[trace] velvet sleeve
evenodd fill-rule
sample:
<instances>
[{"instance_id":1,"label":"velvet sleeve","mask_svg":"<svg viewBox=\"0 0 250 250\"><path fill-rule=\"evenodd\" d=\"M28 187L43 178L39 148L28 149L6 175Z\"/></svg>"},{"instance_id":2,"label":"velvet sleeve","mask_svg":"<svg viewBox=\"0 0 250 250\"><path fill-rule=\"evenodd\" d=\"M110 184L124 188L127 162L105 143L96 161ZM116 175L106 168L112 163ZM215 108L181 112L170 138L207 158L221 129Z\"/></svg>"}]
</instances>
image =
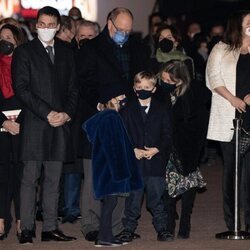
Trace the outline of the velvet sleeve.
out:
<instances>
[{"instance_id":1,"label":"velvet sleeve","mask_svg":"<svg viewBox=\"0 0 250 250\"><path fill-rule=\"evenodd\" d=\"M125 179L130 178L131 174L129 168L128 154L127 152L131 150L131 146L129 142L128 137L125 130L121 119L118 113L117 115L108 116L102 121L101 125L98 130L98 135L97 135L100 139L103 151L108 161L111 174L113 180L118 182Z\"/></svg>"}]
</instances>

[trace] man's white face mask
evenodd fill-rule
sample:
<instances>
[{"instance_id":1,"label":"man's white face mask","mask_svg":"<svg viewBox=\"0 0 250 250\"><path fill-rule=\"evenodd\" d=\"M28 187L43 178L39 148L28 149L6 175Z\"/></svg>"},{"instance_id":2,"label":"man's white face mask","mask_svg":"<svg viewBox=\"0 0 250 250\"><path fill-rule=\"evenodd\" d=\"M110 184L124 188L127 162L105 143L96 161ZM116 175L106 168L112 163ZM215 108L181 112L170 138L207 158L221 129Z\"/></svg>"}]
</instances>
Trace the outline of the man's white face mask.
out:
<instances>
[{"instance_id":1,"label":"man's white face mask","mask_svg":"<svg viewBox=\"0 0 250 250\"><path fill-rule=\"evenodd\" d=\"M37 28L38 38L42 41L46 43L47 42L49 42L53 40L57 31L57 29L55 28Z\"/></svg>"}]
</instances>

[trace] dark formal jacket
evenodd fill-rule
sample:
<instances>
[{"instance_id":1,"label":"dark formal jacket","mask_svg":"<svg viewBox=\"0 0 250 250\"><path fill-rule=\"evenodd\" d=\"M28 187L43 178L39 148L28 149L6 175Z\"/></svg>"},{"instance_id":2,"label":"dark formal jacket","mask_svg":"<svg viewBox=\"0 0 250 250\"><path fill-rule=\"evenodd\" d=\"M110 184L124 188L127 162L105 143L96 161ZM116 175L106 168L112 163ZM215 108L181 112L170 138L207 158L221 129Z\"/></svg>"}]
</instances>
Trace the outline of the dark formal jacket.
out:
<instances>
[{"instance_id":1,"label":"dark formal jacket","mask_svg":"<svg viewBox=\"0 0 250 250\"><path fill-rule=\"evenodd\" d=\"M198 81L192 81L190 87L183 96L179 97L174 105L173 104L172 111L173 135L173 144L176 149L181 161L183 166L184 174L187 175L192 172L196 170L199 164L199 160L201 152L205 142L207 130L209 113L207 106L210 100L211 95L208 89ZM169 99L169 93L165 91L166 98ZM160 91L164 91L163 89Z\"/></svg>"},{"instance_id":2,"label":"dark formal jacket","mask_svg":"<svg viewBox=\"0 0 250 250\"><path fill-rule=\"evenodd\" d=\"M54 161L59 161L66 160L66 147L68 142L70 131L70 122L65 123L64 125L56 128L50 126L47 120L47 115L53 110L59 112L65 112L73 119L77 103L78 91L75 82L75 73L74 60L72 51L68 49L55 39L54 47L55 55L55 64L52 63L44 47L39 39L35 38L34 40L20 46L14 51L12 65L12 73L14 90L16 95L24 105L22 115L20 135L21 135L21 160Z\"/></svg>"},{"instance_id":3,"label":"dark formal jacket","mask_svg":"<svg viewBox=\"0 0 250 250\"><path fill-rule=\"evenodd\" d=\"M164 103L159 101L153 95L151 102L148 114L147 114L145 122L143 120L142 112L140 104L137 98L131 99L120 112L124 122L126 128L131 139L133 147L140 149L144 149L144 146L149 147L154 147L158 148L159 152L149 160L145 159L137 160L139 165L142 170L144 176L156 176L165 177L166 173L166 166L168 161L172 143L172 130L170 118L169 109Z\"/></svg>"},{"instance_id":4,"label":"dark formal jacket","mask_svg":"<svg viewBox=\"0 0 250 250\"><path fill-rule=\"evenodd\" d=\"M92 158L93 182L95 199L101 199L108 195L117 195L140 189L143 187L141 174L136 162L136 160L132 146L120 116L115 110L106 110L96 114L84 123L83 127L87 133L88 138L93 145Z\"/></svg>"},{"instance_id":5,"label":"dark formal jacket","mask_svg":"<svg viewBox=\"0 0 250 250\"><path fill-rule=\"evenodd\" d=\"M124 87L128 92L132 91L133 79L135 74L149 66L140 43L131 36L121 49L128 53L129 77L127 78L123 71L120 63L117 58L116 51L118 45L116 45L109 35L107 27L106 26L99 36L89 41L79 52L77 65L78 69L78 81L80 92L80 100L79 105L81 106L82 114L82 123L98 111L96 108L99 101L99 92L106 88L110 88L118 83L124 85ZM79 155L81 155L85 158L90 158L91 154L91 149L86 138L83 131L79 133L82 138L79 145Z\"/></svg>"}]
</instances>

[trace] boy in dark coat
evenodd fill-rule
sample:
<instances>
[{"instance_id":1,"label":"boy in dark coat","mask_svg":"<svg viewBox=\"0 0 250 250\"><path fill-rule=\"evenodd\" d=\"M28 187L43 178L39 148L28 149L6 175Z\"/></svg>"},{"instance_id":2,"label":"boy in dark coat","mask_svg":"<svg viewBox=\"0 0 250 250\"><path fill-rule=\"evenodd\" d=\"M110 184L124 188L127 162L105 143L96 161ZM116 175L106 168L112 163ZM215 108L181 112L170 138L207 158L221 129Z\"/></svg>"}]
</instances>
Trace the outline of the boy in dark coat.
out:
<instances>
[{"instance_id":1,"label":"boy in dark coat","mask_svg":"<svg viewBox=\"0 0 250 250\"><path fill-rule=\"evenodd\" d=\"M172 240L173 236L166 231L167 218L166 207L164 203L163 198L166 188L166 183L165 174L171 146L171 133L170 118L168 109L164 103L158 101L153 95L156 90L156 78L153 73L144 71L137 74L134 80L134 90L137 96L132 100L121 110L121 114L124 120L125 126L132 141L134 151L143 175L144 185L144 190L135 191L131 193L126 202L124 226L125 230L118 236L125 241L132 241L133 235L138 223L137 221L141 214L141 205L145 190L147 201L146 205L153 217L153 224L158 235L157 238L160 241Z\"/></svg>"}]
</instances>

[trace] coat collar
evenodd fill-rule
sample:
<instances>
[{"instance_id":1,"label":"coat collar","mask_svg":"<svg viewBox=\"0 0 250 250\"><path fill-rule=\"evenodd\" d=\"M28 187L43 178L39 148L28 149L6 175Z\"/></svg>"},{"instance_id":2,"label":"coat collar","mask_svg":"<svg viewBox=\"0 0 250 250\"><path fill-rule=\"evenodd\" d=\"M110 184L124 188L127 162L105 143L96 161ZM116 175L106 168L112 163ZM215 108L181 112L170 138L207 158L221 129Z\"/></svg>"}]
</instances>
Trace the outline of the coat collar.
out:
<instances>
[{"instance_id":1,"label":"coat collar","mask_svg":"<svg viewBox=\"0 0 250 250\"><path fill-rule=\"evenodd\" d=\"M41 41L37 38L36 37L33 41L34 46L38 55L41 59L42 60L47 61L45 62L49 64L52 66L58 64L56 63L62 61L63 56L64 54L62 50L63 46L62 42L59 39L55 38L54 43L55 62L55 63L53 64L50 59L46 50Z\"/></svg>"},{"instance_id":2,"label":"coat collar","mask_svg":"<svg viewBox=\"0 0 250 250\"><path fill-rule=\"evenodd\" d=\"M114 42L110 37L107 25L106 25L99 37L98 36L99 42L97 46L98 51L103 55L108 62L113 65L113 67L117 69L121 73L122 73L122 69L119 62L114 53L114 47L117 46ZM127 47L129 46L129 41L124 45L125 49ZM124 49L124 48L120 48L120 49Z\"/></svg>"},{"instance_id":3,"label":"coat collar","mask_svg":"<svg viewBox=\"0 0 250 250\"><path fill-rule=\"evenodd\" d=\"M135 112L137 118L141 124L142 126L148 121L152 120L154 115L154 110L157 109L158 103L156 99L153 95L152 97L149 110L147 115L145 123L143 122L143 118L141 112L141 106L138 99L135 96L133 99L130 104L130 108Z\"/></svg>"}]
</instances>

